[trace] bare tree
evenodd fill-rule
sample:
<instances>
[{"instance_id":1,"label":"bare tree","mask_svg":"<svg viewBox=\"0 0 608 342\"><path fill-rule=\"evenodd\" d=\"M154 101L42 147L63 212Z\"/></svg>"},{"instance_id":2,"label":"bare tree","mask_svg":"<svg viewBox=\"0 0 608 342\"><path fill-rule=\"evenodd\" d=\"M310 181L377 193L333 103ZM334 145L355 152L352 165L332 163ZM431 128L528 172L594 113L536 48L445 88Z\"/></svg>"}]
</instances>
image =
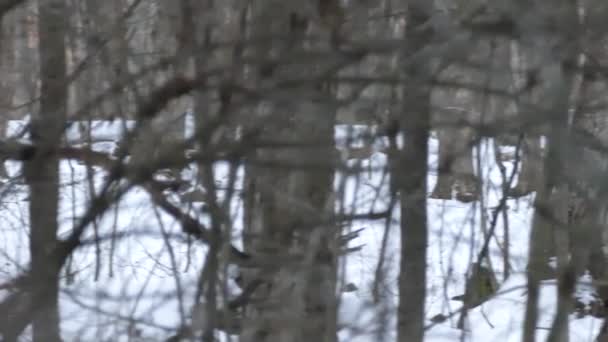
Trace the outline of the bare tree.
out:
<instances>
[{"instance_id":1,"label":"bare tree","mask_svg":"<svg viewBox=\"0 0 608 342\"><path fill-rule=\"evenodd\" d=\"M29 325L35 341L84 340L195 340L290 341L333 341L371 332L376 340L423 341L436 325L466 337L466 323L498 295L496 279L525 273L528 280L524 340L534 342L543 313L538 306L546 279L558 279L557 313L548 334L551 341L567 341L571 313L586 314L593 310L579 301L574 289L584 275L596 289L593 314L600 317L606 298L606 102L605 6L602 1L514 2L393 0L377 1L203 1L119 0L105 1L0 1L3 28L0 37L1 107L12 120L30 112L30 122L8 121L11 136L0 139L0 156L13 176L0 186L0 232L8 241L0 251L0 261L9 265L1 270L0 334L7 342L29 337ZM442 222L453 218L438 209L471 215L458 236L447 236ZM518 260L509 234L522 234L529 229L529 255ZM515 223L510 218L526 201L535 202L531 225L519 212ZM373 319L363 323L349 316L354 302ZM442 248L457 251L448 261L434 243L435 233ZM364 266L354 266L350 252L362 257ZM452 291L462 284L465 295L452 297ZM355 272L366 273L361 284L352 279ZM452 307L450 297L464 300L461 307ZM71 120L85 128L75 133ZM429 263L439 257L442 265Z\"/></svg>"},{"instance_id":2,"label":"bare tree","mask_svg":"<svg viewBox=\"0 0 608 342\"><path fill-rule=\"evenodd\" d=\"M40 112L33 118L31 131L32 141L39 150L25 165L25 177L30 189L30 206L31 238L30 242L31 264L31 285L34 316L33 323L33 341L61 341L60 333L59 298L59 276L60 266L52 253L57 243L59 192L59 160L57 153L66 117L66 107L67 95L65 42L66 34L66 19L64 15L66 8L63 0L41 2L39 8L39 32L40 36L39 59L41 63L41 91ZM49 290L41 291L41 287Z\"/></svg>"},{"instance_id":3,"label":"bare tree","mask_svg":"<svg viewBox=\"0 0 608 342\"><path fill-rule=\"evenodd\" d=\"M404 75L408 81L404 87L403 112L397 117L398 126L403 136L403 149L396 158L396 166L393 170L392 177L396 177L397 188L400 193L401 207L401 268L399 279L398 341L422 341L424 336L424 327L426 288L426 252L428 236L426 209L426 180L428 160L428 143L430 124L430 86L431 66L414 54L426 47L432 36L432 30L422 27L432 14L433 4L423 1L409 1L405 41L407 50L404 55L405 70Z\"/></svg>"},{"instance_id":4,"label":"bare tree","mask_svg":"<svg viewBox=\"0 0 608 342\"><path fill-rule=\"evenodd\" d=\"M272 37L268 43L256 47L256 57L263 61L260 67L255 69L261 82L267 82L311 79L311 84L294 91L293 97L283 100L267 97L258 109L259 138L253 140L262 144L250 155L247 167L245 230L247 251L264 261L259 270L246 277L251 282L259 278L262 283L253 295L255 299L247 306L241 339L245 341L336 341L337 302L335 296L338 228L333 220L333 200L332 189L334 169L334 110L330 103L331 96L322 77L324 70L332 67L320 61L312 75L307 67L296 59L297 54L310 54L331 48L327 41L310 44L305 43L308 33L326 34L325 28L311 25L310 14L295 2L283 2L279 7L274 1L264 1L253 5L251 13L252 38ZM273 55L284 59L288 67L275 68L271 64ZM277 263L277 256L283 261Z\"/></svg>"}]
</instances>

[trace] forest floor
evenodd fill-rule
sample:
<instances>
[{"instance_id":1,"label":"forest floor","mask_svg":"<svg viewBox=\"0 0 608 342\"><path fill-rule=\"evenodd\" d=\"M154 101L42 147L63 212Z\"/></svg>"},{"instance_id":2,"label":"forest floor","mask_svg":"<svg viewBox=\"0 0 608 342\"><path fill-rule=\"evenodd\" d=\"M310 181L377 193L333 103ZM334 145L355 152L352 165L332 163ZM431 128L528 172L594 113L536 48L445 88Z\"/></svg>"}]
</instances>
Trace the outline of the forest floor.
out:
<instances>
[{"instance_id":1,"label":"forest floor","mask_svg":"<svg viewBox=\"0 0 608 342\"><path fill-rule=\"evenodd\" d=\"M125 341L137 334L142 341L159 341L188 318L200 270L205 258L206 246L183 238L176 222L154 206L143 189L134 188L88 231L89 245L78 250L64 274L61 299L63 330L66 340L95 341ZM479 174L484 178L483 201L466 204L453 200L428 199L429 233L427 280L427 341L521 341L526 300L525 276L532 211L532 195L507 201L510 275L504 280L504 251L505 221L501 214L497 221L489 252L499 285L497 295L469 312L465 331L456 328L462 302L450 299L464 292L466 276L485 238L482 232L491 228L492 217L502 196L502 176L494 160L492 141L487 141L481 149ZM342 293L340 304L340 340L357 342L394 341L399 267L399 217L396 209L387 231L385 221L358 221L350 228L352 232L361 229L358 237L350 242L351 247L362 247L342 261L340 286L353 283L357 290ZM28 264L28 220L26 187L15 178L2 187L0 242L1 279L10 278ZM90 169L76 162L66 161L61 164L62 189L60 218L62 235L69 232L84 211L92 190L102 185L105 172L97 167ZM380 169L386 164L386 155L376 152L370 159L358 162L371 171L362 173L357 179L346 179L345 202L359 213L382 210L388 203L387 183ZM543 339L548 333L556 306L555 281L547 281L542 285L538 337ZM114 143L123 126L117 121L113 124L101 122L94 123L93 142L96 150L109 152L116 147ZM570 323L571 341L593 341L602 321L589 317L577 318L572 315ZM171 194L170 200L195 217L205 220L200 203L186 203ZM233 203L235 244L239 244L241 204ZM437 140L431 139L429 168L435 171L437 159ZM225 182L226 165L217 165L218 184ZM18 163L7 162L11 176L18 176L21 171ZM385 242L382 272L377 272L383 241ZM436 173L431 171L428 178L429 191L436 182ZM194 179L195 169L182 172L183 179ZM513 167L513 161L505 161L507 178ZM448 318L439 323L431 322L438 314ZM24 123L12 122L10 130L15 131ZM118 232L125 234L114 243L112 237ZM230 280L228 292L238 291ZM76 131L69 130L68 138L77 136ZM344 136L344 131L338 130L337 137ZM95 174L90 182L89 172ZM96 238L104 242L96 245Z\"/></svg>"}]
</instances>

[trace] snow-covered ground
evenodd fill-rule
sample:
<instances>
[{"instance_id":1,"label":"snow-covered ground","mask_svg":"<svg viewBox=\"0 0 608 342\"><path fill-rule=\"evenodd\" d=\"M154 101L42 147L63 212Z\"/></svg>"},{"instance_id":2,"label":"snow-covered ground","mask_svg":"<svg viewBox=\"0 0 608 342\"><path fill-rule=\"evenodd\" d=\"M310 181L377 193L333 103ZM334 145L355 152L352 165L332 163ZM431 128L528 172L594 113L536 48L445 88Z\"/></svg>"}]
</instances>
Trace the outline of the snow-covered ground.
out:
<instances>
[{"instance_id":1,"label":"snow-covered ground","mask_svg":"<svg viewBox=\"0 0 608 342\"><path fill-rule=\"evenodd\" d=\"M491 217L502 196L502 176L495 162L493 141L485 141L481 147L481 175L484 180L484 204L482 209L479 202L466 204L453 200L438 200L429 198L427 210L430 226L427 265L427 331L425 340L431 342L467 340L465 341L521 341L526 301L526 270L532 214L533 195L518 199L509 199L507 203L511 273L508 279L503 280L503 266L501 250L493 237L490 246L490 253L500 286L495 297L469 312L466 333L456 327L462 303L449 299L464 292L466 275L470 270L470 266L476 259L484 239L481 215L483 210L486 216L486 227L490 226ZM352 245L366 245L363 250L350 256L347 261L347 280L359 286L359 291L344 294L342 299L341 318L359 329L346 331L340 335L343 341L357 341L364 342L379 341L383 335L374 330L386 319L382 314L383 310L389 312L388 332L383 339L387 341L395 341L395 314L398 301L398 292L397 288L400 239L399 227L396 221L390 231L387 261L391 262L386 274L389 307L375 307L372 302L371 285L374 281L376 267L382 240L383 227L376 224L358 223L356 227L366 227ZM556 285L553 280L542 283L539 305L538 338L543 341L549 332L556 308ZM576 319L572 315L570 333L571 341L593 341L601 325L601 321L591 317ZM429 163L428 190L432 190L437 180L436 172L438 141L431 138L429 147L430 157ZM499 215L495 231L499 242L503 242L504 222ZM381 167L386 162L383 154L375 154L370 160L371 166ZM446 322L435 324L429 319L439 314L450 317ZM513 170L513 161L505 163L507 179ZM378 174L370 176L369 183L379 184ZM514 152L514 148L502 147L502 152ZM398 220L398 209L394 219Z\"/></svg>"},{"instance_id":2,"label":"snow-covered ground","mask_svg":"<svg viewBox=\"0 0 608 342\"><path fill-rule=\"evenodd\" d=\"M103 242L98 250L93 243L75 253L63 282L61 302L65 340L100 341L128 341L127 335L140 335L141 340L152 341L161 340L184 319L188 319L199 271L204 260L206 248L203 244L167 236L174 233L179 235L180 227L174 220L152 205L145 190L134 188L87 232L92 242L96 229ZM481 148L481 173L484 180L484 205L429 199L428 210L430 229L428 252L427 322L429 326L426 341L452 341L464 338L471 341L520 341L526 300L525 285L525 271L532 210L532 196L508 201L511 276L503 282L501 254L495 238L490 245L490 254L500 285L498 293L493 299L470 311L467 335L455 328L458 314L440 324L433 324L429 319L437 314L449 316L459 310L461 303L449 299L464 292L465 275L480 249L482 241L482 212L489 218L501 197L501 175L494 162L492 142L488 141ZM395 313L398 300L397 282L399 258L399 219L397 210L388 231L380 305L374 304L372 291L385 228L384 221L355 222L351 230L362 229L358 237L350 242L351 246L363 246L360 250L349 255L342 263L343 284L353 283L358 289L341 295L340 320L344 327L339 334L342 341L394 341ZM0 256L2 265L0 276L4 279L16 274L28 263L27 194L23 184L13 180L0 189L3 195L0 204ZM104 171L94 168L94 184L90 184L85 166L73 161L66 161L61 164L62 185L60 220L62 234L69 231L86 208L92 189L102 185ZM379 170L384 165L386 156L378 152L360 163L370 171L360 175L358 181L353 178L346 179L345 203L348 209L356 199L357 212L380 211L387 206L388 196L387 182ZM546 336L556 307L555 283L545 282L541 294L538 337ZM96 150L109 151L115 148L113 141L122 132L122 123L95 122L93 140L105 140L94 145ZM592 341L602 322L592 318L572 319L570 333L573 341ZM194 217L205 219L198 204L178 203L173 197L174 202ZM437 160L437 140L430 139L431 171L435 168ZM234 225L236 244L240 223L241 207L234 203ZM217 165L218 182L225 182L225 165ZM20 164L8 162L11 175L19 175ZM499 242L504 231L504 222L499 218L496 230ZM112 243L111 235L116 232L130 233ZM428 178L429 189L433 188L437 177L432 171ZM68 130L69 139L78 140L75 127ZM194 170L187 170L181 175L186 179L193 179ZM15 132L22 123L12 122L8 130ZM338 128L337 139L344 138L346 128ZM513 165L506 161L508 175ZM340 187L342 179L337 176L336 187ZM96 254L100 259L100 266L96 266ZM377 330L384 325L388 330Z\"/></svg>"}]
</instances>

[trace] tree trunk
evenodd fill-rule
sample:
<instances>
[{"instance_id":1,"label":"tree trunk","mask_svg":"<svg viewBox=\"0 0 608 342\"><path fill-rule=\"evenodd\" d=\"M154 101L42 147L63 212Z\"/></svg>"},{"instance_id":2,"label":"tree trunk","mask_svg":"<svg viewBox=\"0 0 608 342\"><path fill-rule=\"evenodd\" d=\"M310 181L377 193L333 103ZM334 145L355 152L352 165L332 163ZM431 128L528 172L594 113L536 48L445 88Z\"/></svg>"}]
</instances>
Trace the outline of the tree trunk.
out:
<instances>
[{"instance_id":1,"label":"tree trunk","mask_svg":"<svg viewBox=\"0 0 608 342\"><path fill-rule=\"evenodd\" d=\"M326 84L304 85L302 93L294 89L290 100L267 104L258 110L258 120L254 124L260 129L259 140L277 142L277 147L257 148L248 159L254 162L248 165L246 174L245 243L247 252L264 261L260 268L244 278L261 278L264 283L254 294L254 300L246 307L241 342L298 342L311 341L336 342L337 301L335 297L338 229L331 221L333 215L334 137L335 113L333 108L325 102L306 98L312 93L327 97ZM268 58L270 49L280 57L307 49L301 39L308 25L302 24L307 19L298 8L298 2L283 2L278 7L274 1L260 1L253 4L252 27L254 34L276 37L291 35L287 43L277 38L268 47L261 43L256 48L260 59ZM259 70L262 81L271 77L297 79L311 73L310 61L305 63L296 62L284 70L269 75L266 70Z\"/></svg>"},{"instance_id":2,"label":"tree trunk","mask_svg":"<svg viewBox=\"0 0 608 342\"><path fill-rule=\"evenodd\" d=\"M433 90L432 97L433 108L432 123L439 141L438 180L431 197L442 199L451 199L453 190L458 201L467 202L475 201L479 198L478 177L475 173L473 159L473 148L478 134L473 127L481 122L488 123L492 112L487 105L486 95L483 91L484 87L488 87L488 73L493 77L493 72L482 72L468 65L472 63L490 63L494 46L485 39L469 43L470 54L462 57L458 56L451 57L446 68L439 75L439 86ZM474 84L478 89L455 88L450 86L441 86L442 82L461 84Z\"/></svg>"},{"instance_id":3,"label":"tree trunk","mask_svg":"<svg viewBox=\"0 0 608 342\"><path fill-rule=\"evenodd\" d=\"M524 139L521 146L520 161L520 168L517 179L517 184L509 190L509 195L515 197L525 196L535 191L542 181L543 172L543 154L541 146L541 130L532 125L532 129L527 129L523 126L520 132L524 134ZM533 67L535 62L535 57L530 49L522 46L519 42L511 42L511 70L514 71ZM529 81L523 76L519 76L513 75L513 79L514 89L521 89ZM522 113L526 111L520 103L516 103L517 109L514 119L526 121L527 115ZM534 103L539 103L539 97L538 90L534 89L527 94L524 98ZM510 137L506 136L502 140L506 140Z\"/></svg>"},{"instance_id":4,"label":"tree trunk","mask_svg":"<svg viewBox=\"0 0 608 342\"><path fill-rule=\"evenodd\" d=\"M398 342L423 341L424 335L425 301L426 295L426 263L428 232L427 227L426 197L427 193L428 143L430 126L430 66L422 61L421 65L410 65L406 69L407 82L404 87L403 110L398 120L403 136L403 150L398 154L396 166L391 176L397 178L395 183L400 194L401 204L401 256L399 282L398 333ZM420 30L419 27L428 20L433 9L432 4L422 0L411 0L407 11L406 42L408 42L408 53L419 51L429 43L432 33L428 30Z\"/></svg>"},{"instance_id":5,"label":"tree trunk","mask_svg":"<svg viewBox=\"0 0 608 342\"><path fill-rule=\"evenodd\" d=\"M536 186L540 183L540 176L542 176L542 151L541 147L540 136L533 133L527 133L522 143L521 160L521 166L518 175L517 184L509 190L509 195L516 197L526 196L536 190Z\"/></svg>"},{"instance_id":6,"label":"tree trunk","mask_svg":"<svg viewBox=\"0 0 608 342\"><path fill-rule=\"evenodd\" d=\"M333 123L328 123L332 116L324 109L311 104L300 104L294 112L277 114L273 124L265 127L262 137L280 139L284 141L304 144L308 141L320 141L323 145L312 148L281 148L281 152L265 150L259 150L255 159L287 164L302 163L316 165L310 170L306 169L300 170L288 165L289 170L249 166L247 170L247 195L253 197L247 207L247 252L270 262L263 266L257 276L264 275L264 288L256 293L256 301L247 310L241 341L294 341L317 341L330 342L336 340L336 301L335 297L336 259L334 245L337 232L335 227L321 222L331 218L333 175L330 162L333 136ZM313 119L308 114L316 112Z\"/></svg>"},{"instance_id":7,"label":"tree trunk","mask_svg":"<svg viewBox=\"0 0 608 342\"><path fill-rule=\"evenodd\" d=\"M15 42L16 36L14 14L10 15L3 15L0 19L0 66L3 70L0 82L0 110L2 114L0 117L0 137L4 138L6 134L8 120L10 119L10 114L13 104L13 99L15 92L15 79L14 75L15 63L15 50L16 46ZM0 159L0 179L9 177L3 160Z\"/></svg>"},{"instance_id":8,"label":"tree trunk","mask_svg":"<svg viewBox=\"0 0 608 342\"><path fill-rule=\"evenodd\" d=\"M38 148L38 153L25 164L25 177L30 189L29 206L31 231L30 238L31 267L34 308L33 331L33 342L46 342L61 341L60 333L58 300L59 292L59 272L58 261L53 259L51 255L57 242L59 193L59 162L56 152L65 122L67 93L66 78L66 60L64 40L66 31L65 0L49 0L39 3L39 31L40 37L39 56L41 72L41 88L40 111L33 119L31 130L32 139ZM40 293L47 294L41 297Z\"/></svg>"},{"instance_id":9,"label":"tree trunk","mask_svg":"<svg viewBox=\"0 0 608 342\"><path fill-rule=\"evenodd\" d=\"M468 127L437 127L437 133L439 145L438 177L436 185L430 197L440 199L452 199L452 192L454 189L456 198L460 201L466 203L477 200L479 195L478 182L477 177L474 172L472 143L474 138L474 134L472 129Z\"/></svg>"}]
</instances>

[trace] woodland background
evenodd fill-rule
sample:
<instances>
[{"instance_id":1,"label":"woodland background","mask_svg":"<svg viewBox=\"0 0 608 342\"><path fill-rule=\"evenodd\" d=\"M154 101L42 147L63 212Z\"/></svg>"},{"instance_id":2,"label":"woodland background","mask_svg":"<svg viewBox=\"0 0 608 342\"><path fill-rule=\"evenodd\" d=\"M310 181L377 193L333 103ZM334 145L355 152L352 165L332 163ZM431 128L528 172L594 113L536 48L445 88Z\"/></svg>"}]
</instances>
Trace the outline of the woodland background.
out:
<instances>
[{"instance_id":1,"label":"woodland background","mask_svg":"<svg viewBox=\"0 0 608 342\"><path fill-rule=\"evenodd\" d=\"M608 2L597 0L377 0L0 0L0 179L0 332L3 341L327 341L398 341L487 340L608 341L607 307L608 121Z\"/></svg>"}]
</instances>

